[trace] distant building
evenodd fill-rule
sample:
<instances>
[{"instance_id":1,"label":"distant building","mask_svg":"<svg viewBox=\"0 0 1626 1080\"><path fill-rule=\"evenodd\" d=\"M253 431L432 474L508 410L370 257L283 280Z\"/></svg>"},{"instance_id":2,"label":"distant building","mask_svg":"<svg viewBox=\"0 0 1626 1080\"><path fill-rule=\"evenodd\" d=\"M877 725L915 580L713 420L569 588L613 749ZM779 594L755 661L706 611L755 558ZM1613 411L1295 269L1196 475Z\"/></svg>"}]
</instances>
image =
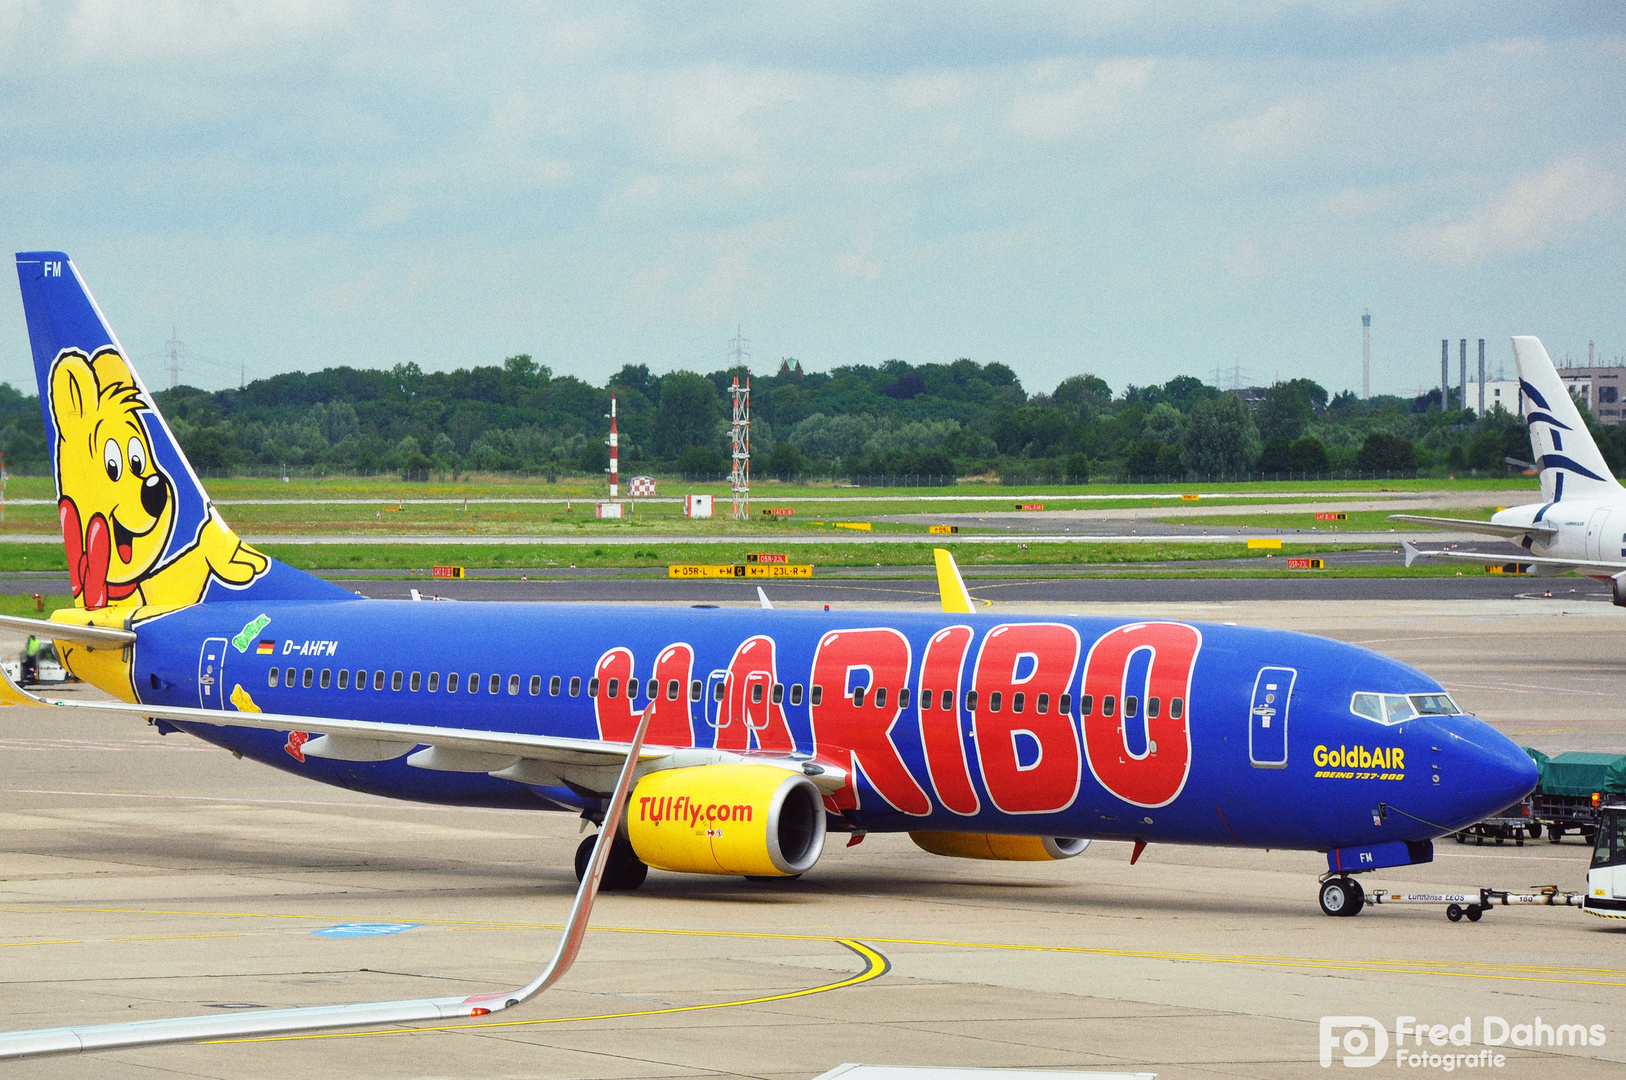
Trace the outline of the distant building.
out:
<instances>
[{"instance_id":1,"label":"distant building","mask_svg":"<svg viewBox=\"0 0 1626 1080\"><path fill-rule=\"evenodd\" d=\"M1507 412L1515 416L1521 415L1521 400L1518 380L1487 380L1485 384L1485 408L1487 412L1493 412L1498 404ZM1470 381L1466 386L1465 397L1465 407L1478 415L1479 405L1479 383Z\"/></svg>"},{"instance_id":2,"label":"distant building","mask_svg":"<svg viewBox=\"0 0 1626 1080\"><path fill-rule=\"evenodd\" d=\"M1558 373L1562 381L1576 398L1587 405L1597 419L1606 426L1617 426L1626 421L1626 416L1623 412L1623 389L1626 385L1626 367L1594 367L1559 367Z\"/></svg>"},{"instance_id":3,"label":"distant building","mask_svg":"<svg viewBox=\"0 0 1626 1080\"><path fill-rule=\"evenodd\" d=\"M1243 403L1251 409L1263 403L1267 392L1267 387L1247 387L1236 390Z\"/></svg>"}]
</instances>

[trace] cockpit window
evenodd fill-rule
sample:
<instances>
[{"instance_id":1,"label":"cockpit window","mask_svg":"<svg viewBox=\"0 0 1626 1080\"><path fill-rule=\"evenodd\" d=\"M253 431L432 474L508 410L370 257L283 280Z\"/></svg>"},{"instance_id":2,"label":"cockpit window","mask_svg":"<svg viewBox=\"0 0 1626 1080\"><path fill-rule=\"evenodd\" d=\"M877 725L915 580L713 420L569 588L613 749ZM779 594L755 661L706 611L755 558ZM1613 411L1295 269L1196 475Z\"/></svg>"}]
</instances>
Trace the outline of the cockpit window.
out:
<instances>
[{"instance_id":1,"label":"cockpit window","mask_svg":"<svg viewBox=\"0 0 1626 1080\"><path fill-rule=\"evenodd\" d=\"M1412 718L1417 715L1417 710L1412 706L1410 698L1400 695L1384 695L1385 724L1396 724Z\"/></svg>"},{"instance_id":2,"label":"cockpit window","mask_svg":"<svg viewBox=\"0 0 1626 1080\"><path fill-rule=\"evenodd\" d=\"M1356 693L1352 698L1351 711L1360 716L1382 723L1384 719L1381 702L1381 696L1373 693Z\"/></svg>"},{"instance_id":3,"label":"cockpit window","mask_svg":"<svg viewBox=\"0 0 1626 1080\"><path fill-rule=\"evenodd\" d=\"M1421 715L1457 715L1462 711L1447 694L1421 694L1407 695L1366 693L1354 693L1350 706L1351 712L1364 718L1388 725L1398 724Z\"/></svg>"}]
</instances>

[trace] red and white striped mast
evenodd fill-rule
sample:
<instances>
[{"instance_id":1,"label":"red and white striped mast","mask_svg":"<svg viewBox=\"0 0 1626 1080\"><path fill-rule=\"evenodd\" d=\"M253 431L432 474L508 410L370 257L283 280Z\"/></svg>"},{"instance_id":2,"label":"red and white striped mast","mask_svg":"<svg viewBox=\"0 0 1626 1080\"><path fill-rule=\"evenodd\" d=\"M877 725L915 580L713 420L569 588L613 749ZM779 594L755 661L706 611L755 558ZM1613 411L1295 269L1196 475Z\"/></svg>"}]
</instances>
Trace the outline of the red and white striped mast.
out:
<instances>
[{"instance_id":1,"label":"red and white striped mast","mask_svg":"<svg viewBox=\"0 0 1626 1080\"><path fill-rule=\"evenodd\" d=\"M618 437L616 417L616 399L612 394L611 401L611 410L608 415L610 420L610 431L608 440L609 454L609 496L612 501L618 498Z\"/></svg>"}]
</instances>

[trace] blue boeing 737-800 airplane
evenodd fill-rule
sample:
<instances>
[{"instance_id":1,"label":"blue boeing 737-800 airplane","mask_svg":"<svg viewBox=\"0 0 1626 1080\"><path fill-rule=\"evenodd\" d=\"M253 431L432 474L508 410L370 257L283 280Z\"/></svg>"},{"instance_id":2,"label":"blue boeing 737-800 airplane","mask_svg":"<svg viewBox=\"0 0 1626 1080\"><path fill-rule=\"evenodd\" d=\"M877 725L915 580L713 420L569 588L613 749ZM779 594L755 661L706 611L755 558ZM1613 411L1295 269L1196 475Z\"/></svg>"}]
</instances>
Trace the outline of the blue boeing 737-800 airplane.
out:
<instances>
[{"instance_id":1,"label":"blue boeing 737-800 airplane","mask_svg":"<svg viewBox=\"0 0 1626 1080\"><path fill-rule=\"evenodd\" d=\"M602 823L635 731L648 729L605 871L605 887L637 888L650 867L685 873L794 877L815 867L828 832L907 831L923 849L947 856L1026 860L1068 858L1093 838L1326 851L1320 899L1327 914L1355 914L1364 905L1354 873L1430 860L1433 839L1517 801L1535 785L1535 765L1512 742L1461 710L1431 677L1364 649L1294 633L1157 619L975 615L951 559L940 555L943 614L367 600L273 560L241 541L216 511L69 258L56 252L16 256L76 604L47 620L3 620L54 639L68 668L119 702L45 702L6 682L0 692L15 723L39 705L144 718L315 781L405 800L569 812Z\"/></svg>"}]
</instances>

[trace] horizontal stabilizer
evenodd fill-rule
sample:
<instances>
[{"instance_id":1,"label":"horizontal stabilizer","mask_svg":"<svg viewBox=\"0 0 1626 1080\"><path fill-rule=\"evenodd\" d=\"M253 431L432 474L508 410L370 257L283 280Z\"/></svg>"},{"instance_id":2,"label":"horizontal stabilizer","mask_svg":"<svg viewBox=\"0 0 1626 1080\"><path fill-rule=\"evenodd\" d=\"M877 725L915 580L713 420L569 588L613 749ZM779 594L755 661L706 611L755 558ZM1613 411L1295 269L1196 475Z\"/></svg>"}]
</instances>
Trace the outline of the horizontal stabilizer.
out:
<instances>
[{"instance_id":1,"label":"horizontal stabilizer","mask_svg":"<svg viewBox=\"0 0 1626 1080\"><path fill-rule=\"evenodd\" d=\"M1419 515L1394 514L1387 516L1389 520L1423 524L1439 525L1487 535L1508 538L1518 538L1526 535L1545 536L1554 534L1558 531L1556 526L1543 521L1527 525L1500 524L1494 522Z\"/></svg>"},{"instance_id":2,"label":"horizontal stabilizer","mask_svg":"<svg viewBox=\"0 0 1626 1080\"><path fill-rule=\"evenodd\" d=\"M131 645L137 640L137 634L133 631L109 627L78 625L19 616L0 615L0 628L29 634L42 638L113 648Z\"/></svg>"},{"instance_id":3,"label":"horizontal stabilizer","mask_svg":"<svg viewBox=\"0 0 1626 1080\"><path fill-rule=\"evenodd\" d=\"M1410 568L1414 563L1436 560L1486 565L1502 565L1515 563L1536 568L1539 573L1554 575L1572 571L1590 576L1613 575L1626 570L1626 560L1606 561L1582 560L1532 556L1524 554L1511 555L1457 550L1422 550L1407 541L1402 541L1406 566Z\"/></svg>"}]
</instances>

